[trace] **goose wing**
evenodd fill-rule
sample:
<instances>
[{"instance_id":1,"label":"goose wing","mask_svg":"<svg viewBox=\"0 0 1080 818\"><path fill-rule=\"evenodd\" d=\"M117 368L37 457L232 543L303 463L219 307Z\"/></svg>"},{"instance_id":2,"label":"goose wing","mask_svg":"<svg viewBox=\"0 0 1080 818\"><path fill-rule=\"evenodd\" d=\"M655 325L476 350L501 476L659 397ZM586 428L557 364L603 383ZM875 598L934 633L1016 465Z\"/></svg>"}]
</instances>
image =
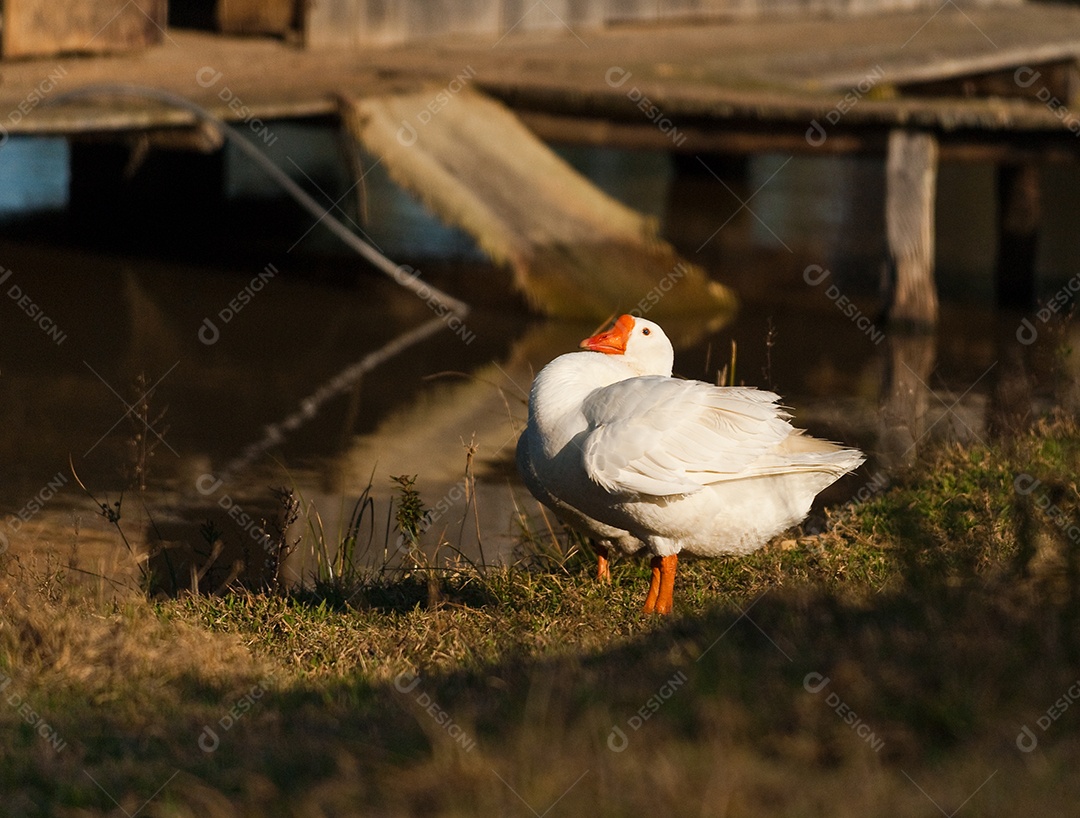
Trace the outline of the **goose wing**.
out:
<instances>
[{"instance_id":1,"label":"goose wing","mask_svg":"<svg viewBox=\"0 0 1080 818\"><path fill-rule=\"evenodd\" d=\"M584 468L592 480L613 494L662 496L694 493L709 484L754 474L753 466L793 433L787 414L778 404L779 397L773 393L752 388L715 387L700 381L687 381L660 376L635 377L593 391L581 406L589 427L581 437Z\"/></svg>"}]
</instances>

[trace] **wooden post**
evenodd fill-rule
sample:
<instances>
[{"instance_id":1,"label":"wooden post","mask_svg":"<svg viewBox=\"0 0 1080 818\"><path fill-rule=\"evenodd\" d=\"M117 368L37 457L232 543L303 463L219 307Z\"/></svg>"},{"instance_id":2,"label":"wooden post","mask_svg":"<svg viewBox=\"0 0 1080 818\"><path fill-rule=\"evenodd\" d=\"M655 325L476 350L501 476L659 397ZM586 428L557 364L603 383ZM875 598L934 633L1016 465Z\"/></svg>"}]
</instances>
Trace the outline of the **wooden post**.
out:
<instances>
[{"instance_id":1,"label":"wooden post","mask_svg":"<svg viewBox=\"0 0 1080 818\"><path fill-rule=\"evenodd\" d=\"M1038 164L1029 162L1018 164L1001 164L997 168L998 230L998 243L995 273L996 295L999 306L1025 309L1035 305L1035 262L1040 214L1040 180Z\"/></svg>"},{"instance_id":2,"label":"wooden post","mask_svg":"<svg viewBox=\"0 0 1080 818\"><path fill-rule=\"evenodd\" d=\"M933 272L934 258L934 212L938 151L937 139L931 134L898 130L891 131L888 142L886 192L886 225L889 248L895 277L891 303L888 307L890 321L918 327L928 327L937 323L938 303Z\"/></svg>"},{"instance_id":3,"label":"wooden post","mask_svg":"<svg viewBox=\"0 0 1080 818\"><path fill-rule=\"evenodd\" d=\"M909 465L916 459L927 432L926 416L931 404L931 393L929 383L936 357L936 335L931 333L890 333L887 337L885 364L882 380L877 443L875 447L886 470Z\"/></svg>"}]
</instances>

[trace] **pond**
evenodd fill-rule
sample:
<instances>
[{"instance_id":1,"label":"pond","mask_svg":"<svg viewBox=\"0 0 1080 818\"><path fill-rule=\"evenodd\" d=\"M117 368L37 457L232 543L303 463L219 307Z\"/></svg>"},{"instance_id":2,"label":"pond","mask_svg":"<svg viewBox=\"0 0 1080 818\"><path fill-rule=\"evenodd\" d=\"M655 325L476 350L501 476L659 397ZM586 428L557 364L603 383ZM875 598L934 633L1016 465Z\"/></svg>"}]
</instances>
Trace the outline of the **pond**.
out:
<instances>
[{"instance_id":1,"label":"pond","mask_svg":"<svg viewBox=\"0 0 1080 818\"><path fill-rule=\"evenodd\" d=\"M371 484L360 533L369 565L401 558L389 514L395 475L412 476L429 513L422 539L429 552L445 539L440 555L503 564L520 556L526 528L543 543L551 540L548 524L516 475L513 450L523 424L531 375L597 327L537 318L526 312L504 272L491 268L464 235L440 225L393 185L369 157L361 196L357 196L333 130L325 124L278 124L274 159L393 259L414 266L427 279L474 306L464 323L453 327L413 296L351 256L313 219L277 196L239 156L227 155L225 205L204 216L187 214L184 233L154 224L172 216L166 187L161 211L132 226L103 213L90 225L67 209L67 150L61 141L12 139L0 152L0 207L5 221L0 246L0 379L2 547L25 559L49 554L105 581L127 581L139 571L120 535L94 504L107 504L135 553L151 548L153 569L185 588L192 583L191 565L213 564L195 579L205 591L256 572L264 560L262 528L280 516L273 488L291 488L303 511L287 538L304 537L286 572L292 581L312 576L314 541L340 542L359 497ZM943 167L938 200L938 274L943 318L935 335L907 336L889 331L877 313L883 256L882 161L863 158L807 159L768 155L747 160L564 148L563 155L607 191L658 219L663 233L688 257L739 293L740 311L716 322L665 321L676 346L676 374L713 381L734 356L735 381L777 390L802 428L865 449L870 461L830 490L821 503L837 503L875 493L925 446L944 439L989 441L1057 406L1076 407L1076 361L1066 356L1077 251L1073 171L1045 172L1046 224L1038 261L1040 297L1063 302L1056 315L1008 313L992 307L993 177L989 166ZM220 554L207 544L207 520L220 535ZM1026 320L1037 336L1031 344L1017 340Z\"/></svg>"}]
</instances>

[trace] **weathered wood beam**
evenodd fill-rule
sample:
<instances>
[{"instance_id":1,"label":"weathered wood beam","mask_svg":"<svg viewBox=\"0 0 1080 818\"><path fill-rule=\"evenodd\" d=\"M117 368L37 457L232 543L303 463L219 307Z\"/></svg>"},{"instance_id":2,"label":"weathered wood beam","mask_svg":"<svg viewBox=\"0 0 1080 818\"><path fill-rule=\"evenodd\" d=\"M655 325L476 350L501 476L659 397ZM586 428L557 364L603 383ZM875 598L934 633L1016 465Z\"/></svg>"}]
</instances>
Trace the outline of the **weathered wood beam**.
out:
<instances>
[{"instance_id":1,"label":"weathered wood beam","mask_svg":"<svg viewBox=\"0 0 1080 818\"><path fill-rule=\"evenodd\" d=\"M734 306L734 293L708 277L704 270L681 258L672 246L657 235L655 222L605 194L550 150L503 105L477 92L460 87L431 115L434 92L425 90L356 99L342 97L342 115L350 137L379 159L393 180L412 193L439 218L469 234L487 255L513 271L515 284L537 310L565 317L604 318L614 310L628 312L640 305L659 314L720 316Z\"/></svg>"},{"instance_id":2,"label":"weathered wood beam","mask_svg":"<svg viewBox=\"0 0 1080 818\"><path fill-rule=\"evenodd\" d=\"M273 34L284 35L298 25L299 5L295 0L217 0L216 15L218 27L222 32L247 35L256 34Z\"/></svg>"},{"instance_id":3,"label":"weathered wood beam","mask_svg":"<svg viewBox=\"0 0 1080 818\"><path fill-rule=\"evenodd\" d=\"M167 21L167 0L128 0L124 3L90 2L83 0L8 0L3 5L3 24L0 28L0 52L3 58L48 57L67 52L102 53L125 51L139 51L162 42Z\"/></svg>"},{"instance_id":4,"label":"weathered wood beam","mask_svg":"<svg viewBox=\"0 0 1080 818\"><path fill-rule=\"evenodd\" d=\"M937 322L938 302L934 277L934 211L939 144L932 134L896 129L889 136L886 166L886 226L889 249L895 278L888 313L891 322L919 328L929 328Z\"/></svg>"},{"instance_id":5,"label":"weathered wood beam","mask_svg":"<svg viewBox=\"0 0 1080 818\"><path fill-rule=\"evenodd\" d=\"M629 119L526 109L514 110L521 121L541 139L552 142L632 149L657 150L692 156L704 153L746 155L772 152L803 155L882 155L886 153L890 128L878 126L837 127L824 142L812 144L806 140L806 121L761 123L735 119L722 123L685 118L673 120L673 128L665 131L641 117ZM997 134L982 131L938 132L939 161L1006 163L1040 162L1069 163L1080 161L1080 145L1075 135L1064 129L1057 133L1008 132Z\"/></svg>"},{"instance_id":6,"label":"weathered wood beam","mask_svg":"<svg viewBox=\"0 0 1080 818\"><path fill-rule=\"evenodd\" d=\"M628 149L657 150L692 156L704 153L742 155L751 155L766 152L821 154L884 153L888 130L874 128L854 129L832 136L816 149L805 138L806 124L750 123L728 122L721 126L714 122L698 120L665 120L669 127L662 128L642 117L623 119L523 109L515 111L523 123L540 138L546 141Z\"/></svg>"}]
</instances>

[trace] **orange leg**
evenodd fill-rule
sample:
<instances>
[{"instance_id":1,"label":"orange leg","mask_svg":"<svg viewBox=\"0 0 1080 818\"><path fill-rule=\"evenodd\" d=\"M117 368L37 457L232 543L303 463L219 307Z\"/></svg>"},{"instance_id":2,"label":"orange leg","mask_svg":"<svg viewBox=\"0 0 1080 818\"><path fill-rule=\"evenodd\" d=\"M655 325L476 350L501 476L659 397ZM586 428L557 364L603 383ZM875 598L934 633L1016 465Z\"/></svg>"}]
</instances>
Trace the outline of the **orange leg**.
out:
<instances>
[{"instance_id":1,"label":"orange leg","mask_svg":"<svg viewBox=\"0 0 1080 818\"><path fill-rule=\"evenodd\" d=\"M664 557L654 556L651 562L652 574L649 592L644 607L646 613L668 614L672 611L674 583L677 565L677 554Z\"/></svg>"},{"instance_id":2,"label":"orange leg","mask_svg":"<svg viewBox=\"0 0 1080 818\"><path fill-rule=\"evenodd\" d=\"M653 613L655 609L660 587L661 569L661 558L657 556L651 560L652 571L650 587L644 607L644 612L649 613Z\"/></svg>"},{"instance_id":3,"label":"orange leg","mask_svg":"<svg viewBox=\"0 0 1080 818\"><path fill-rule=\"evenodd\" d=\"M597 580L601 582L610 583L611 579L610 571L609 550L607 547L600 544L596 544L596 548L598 560Z\"/></svg>"}]
</instances>

